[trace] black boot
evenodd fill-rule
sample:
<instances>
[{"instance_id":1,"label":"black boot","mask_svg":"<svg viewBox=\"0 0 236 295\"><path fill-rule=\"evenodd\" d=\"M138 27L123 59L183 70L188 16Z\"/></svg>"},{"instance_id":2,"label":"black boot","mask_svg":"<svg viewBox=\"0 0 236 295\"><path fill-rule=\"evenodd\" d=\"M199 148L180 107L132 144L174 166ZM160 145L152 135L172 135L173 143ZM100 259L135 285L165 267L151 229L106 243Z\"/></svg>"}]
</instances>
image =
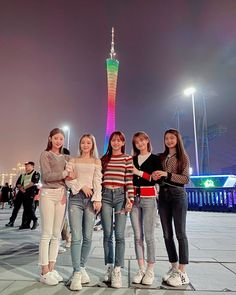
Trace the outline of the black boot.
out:
<instances>
[{"instance_id":1,"label":"black boot","mask_svg":"<svg viewBox=\"0 0 236 295\"><path fill-rule=\"evenodd\" d=\"M10 221L8 221L10 222L4 225L7 227L13 227L14 226L14 222Z\"/></svg>"},{"instance_id":2,"label":"black boot","mask_svg":"<svg viewBox=\"0 0 236 295\"><path fill-rule=\"evenodd\" d=\"M24 224L26 225L21 225L19 228L19 230L28 229L30 229L30 225L28 225Z\"/></svg>"},{"instance_id":3,"label":"black boot","mask_svg":"<svg viewBox=\"0 0 236 295\"><path fill-rule=\"evenodd\" d=\"M39 225L39 224L36 219L33 223L33 227L32 225L31 230L35 230Z\"/></svg>"}]
</instances>

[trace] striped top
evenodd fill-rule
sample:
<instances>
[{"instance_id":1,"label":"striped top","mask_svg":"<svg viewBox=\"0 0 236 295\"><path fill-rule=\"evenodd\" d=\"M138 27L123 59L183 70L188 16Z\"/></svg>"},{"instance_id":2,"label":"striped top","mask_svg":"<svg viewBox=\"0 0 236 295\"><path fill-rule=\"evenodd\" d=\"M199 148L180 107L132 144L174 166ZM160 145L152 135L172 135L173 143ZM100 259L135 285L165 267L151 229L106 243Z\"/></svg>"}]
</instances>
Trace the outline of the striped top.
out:
<instances>
[{"instance_id":1,"label":"striped top","mask_svg":"<svg viewBox=\"0 0 236 295\"><path fill-rule=\"evenodd\" d=\"M103 175L103 186L106 187L124 187L127 193L129 198L134 198L133 179L133 164L132 157L126 154L122 154L118 155L112 155L107 165Z\"/></svg>"}]
</instances>

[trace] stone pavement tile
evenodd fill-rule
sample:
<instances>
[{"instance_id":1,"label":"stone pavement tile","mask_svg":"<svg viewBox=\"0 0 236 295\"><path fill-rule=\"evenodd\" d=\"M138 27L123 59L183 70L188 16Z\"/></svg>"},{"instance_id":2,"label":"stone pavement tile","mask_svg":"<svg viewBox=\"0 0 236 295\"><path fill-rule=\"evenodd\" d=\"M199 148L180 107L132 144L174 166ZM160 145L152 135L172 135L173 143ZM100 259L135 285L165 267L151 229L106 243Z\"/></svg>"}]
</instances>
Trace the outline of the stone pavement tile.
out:
<instances>
[{"instance_id":1,"label":"stone pavement tile","mask_svg":"<svg viewBox=\"0 0 236 295\"><path fill-rule=\"evenodd\" d=\"M194 257L190 255L190 263L193 262L215 262L217 261L213 258L207 257Z\"/></svg>"},{"instance_id":2,"label":"stone pavement tile","mask_svg":"<svg viewBox=\"0 0 236 295\"><path fill-rule=\"evenodd\" d=\"M143 290L136 290L136 295L214 295L217 293L202 291L204 292L192 291L188 291L190 290L185 291L181 290L147 290L141 289ZM236 292L220 292L221 295L236 295Z\"/></svg>"},{"instance_id":3,"label":"stone pavement tile","mask_svg":"<svg viewBox=\"0 0 236 295\"><path fill-rule=\"evenodd\" d=\"M191 283L194 289L198 291L204 290L207 291L221 291L225 290L236 291L236 274L232 272L219 263L192 263L188 266L187 270Z\"/></svg>"},{"instance_id":4,"label":"stone pavement tile","mask_svg":"<svg viewBox=\"0 0 236 295\"><path fill-rule=\"evenodd\" d=\"M211 238L210 237L202 239L201 235L200 237L195 238L191 238L191 244L193 244L197 249L206 250L217 250L215 251L221 250L228 251L233 250L231 251L235 250L234 240L236 239L229 237L222 239L222 237L217 237L215 236ZM222 240L224 241L222 244Z\"/></svg>"},{"instance_id":5,"label":"stone pavement tile","mask_svg":"<svg viewBox=\"0 0 236 295\"><path fill-rule=\"evenodd\" d=\"M38 268L35 264L35 266L29 265L15 266L11 266L13 265L7 263L5 264L1 264L0 267L0 279L3 280L7 280L26 281L34 281L38 279L38 272L39 274Z\"/></svg>"},{"instance_id":6,"label":"stone pavement tile","mask_svg":"<svg viewBox=\"0 0 236 295\"><path fill-rule=\"evenodd\" d=\"M222 265L223 265L230 270L236 274L236 263L222 263Z\"/></svg>"},{"instance_id":7,"label":"stone pavement tile","mask_svg":"<svg viewBox=\"0 0 236 295\"><path fill-rule=\"evenodd\" d=\"M197 257L200 259L214 259L219 262L235 262L236 264L236 251L232 251L216 250L196 250L192 249L190 252L190 259L192 259L192 257Z\"/></svg>"},{"instance_id":8,"label":"stone pavement tile","mask_svg":"<svg viewBox=\"0 0 236 295\"><path fill-rule=\"evenodd\" d=\"M113 289L94 287L95 288L85 287L80 291L78 292L73 292L68 289L63 283L61 283L56 286L49 286L42 284L38 282L19 282L15 281L17 282L10 282L11 284L8 288L6 287L1 293L1 295L65 295L69 294L90 295L90 294L97 295L103 294L106 295L112 295L110 294L120 295L124 294L125 295L134 295L134 291L132 290L128 290L125 288L117 289L119 290ZM1 285L1 280L0 282L0 287Z\"/></svg>"},{"instance_id":9,"label":"stone pavement tile","mask_svg":"<svg viewBox=\"0 0 236 295\"><path fill-rule=\"evenodd\" d=\"M0 280L0 294L2 294L2 291L9 287L9 286L13 284L13 282L11 281L7 281L3 280L5 281Z\"/></svg>"}]
</instances>

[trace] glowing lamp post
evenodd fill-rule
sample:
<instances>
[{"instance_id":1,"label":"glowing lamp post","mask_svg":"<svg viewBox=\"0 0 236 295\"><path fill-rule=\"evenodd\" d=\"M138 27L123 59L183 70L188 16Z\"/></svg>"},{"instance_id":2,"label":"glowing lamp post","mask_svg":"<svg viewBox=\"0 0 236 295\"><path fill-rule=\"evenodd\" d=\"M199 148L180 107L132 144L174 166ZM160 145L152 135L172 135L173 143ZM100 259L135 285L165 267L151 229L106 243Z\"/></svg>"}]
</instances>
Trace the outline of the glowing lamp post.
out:
<instances>
[{"instance_id":1,"label":"glowing lamp post","mask_svg":"<svg viewBox=\"0 0 236 295\"><path fill-rule=\"evenodd\" d=\"M70 145L70 127L69 126L66 126L62 127L62 130L65 132L67 132L67 148L69 151Z\"/></svg>"},{"instance_id":2,"label":"glowing lamp post","mask_svg":"<svg viewBox=\"0 0 236 295\"><path fill-rule=\"evenodd\" d=\"M199 168L198 151L197 133L196 125L195 108L194 95L196 91L197 90L193 87L191 87L184 90L184 95L187 96L191 96L192 100L193 119L194 135L195 151L196 169L196 174L199 175Z\"/></svg>"}]
</instances>

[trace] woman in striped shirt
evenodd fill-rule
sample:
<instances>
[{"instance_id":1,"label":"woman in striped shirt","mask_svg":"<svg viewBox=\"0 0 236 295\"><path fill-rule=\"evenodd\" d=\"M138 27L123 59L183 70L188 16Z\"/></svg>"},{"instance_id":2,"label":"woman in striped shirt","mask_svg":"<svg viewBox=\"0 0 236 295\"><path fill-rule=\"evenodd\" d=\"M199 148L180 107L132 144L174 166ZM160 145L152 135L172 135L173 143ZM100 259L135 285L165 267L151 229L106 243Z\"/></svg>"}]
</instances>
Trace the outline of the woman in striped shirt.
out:
<instances>
[{"instance_id":1,"label":"woman in striped shirt","mask_svg":"<svg viewBox=\"0 0 236 295\"><path fill-rule=\"evenodd\" d=\"M133 187L133 175L132 171L133 167L132 161L132 157L126 154L125 153L125 137L123 133L119 131L116 131L111 134L106 154L102 158L103 179L102 204L102 213L101 211L102 224L104 232L104 240L103 238L104 248L105 264L108 268L104 277L104 282L111 282L111 286L115 288L122 288L121 269L124 265L125 239L126 212L131 211L134 194ZM113 239L113 219L114 217L115 247L115 256L114 258Z\"/></svg>"}]
</instances>

